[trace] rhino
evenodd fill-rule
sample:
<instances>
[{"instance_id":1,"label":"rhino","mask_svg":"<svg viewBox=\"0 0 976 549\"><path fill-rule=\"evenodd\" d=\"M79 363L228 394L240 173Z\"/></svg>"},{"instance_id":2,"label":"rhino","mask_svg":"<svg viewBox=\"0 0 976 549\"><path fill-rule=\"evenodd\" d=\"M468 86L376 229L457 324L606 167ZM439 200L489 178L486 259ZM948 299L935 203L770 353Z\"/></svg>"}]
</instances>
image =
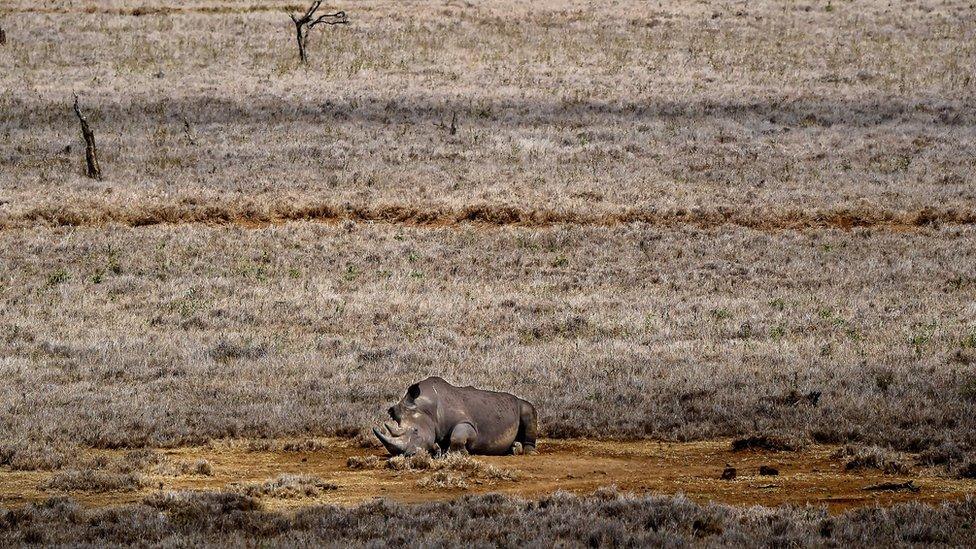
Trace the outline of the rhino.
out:
<instances>
[{"instance_id":1,"label":"rhino","mask_svg":"<svg viewBox=\"0 0 976 549\"><path fill-rule=\"evenodd\" d=\"M485 455L532 454L536 453L537 417L535 407L529 402L508 393L490 391L452 385L440 377L430 377L411 385L398 403L388 409L388 414L396 423L384 423L385 431L374 427L372 431L391 455L411 455L425 451L435 456L445 452L462 452Z\"/></svg>"}]
</instances>

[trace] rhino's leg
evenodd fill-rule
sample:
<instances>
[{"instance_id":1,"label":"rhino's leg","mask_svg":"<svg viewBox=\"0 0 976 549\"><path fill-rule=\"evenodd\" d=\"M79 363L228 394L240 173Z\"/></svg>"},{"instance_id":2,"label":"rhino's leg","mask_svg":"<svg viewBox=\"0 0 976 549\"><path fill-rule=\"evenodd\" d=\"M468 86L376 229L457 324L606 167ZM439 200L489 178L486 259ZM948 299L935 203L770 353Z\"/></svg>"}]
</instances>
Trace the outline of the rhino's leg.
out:
<instances>
[{"instance_id":1,"label":"rhino's leg","mask_svg":"<svg viewBox=\"0 0 976 549\"><path fill-rule=\"evenodd\" d=\"M530 402L519 399L519 407L520 423L516 442L521 444L521 452L527 455L535 454L538 423L535 407Z\"/></svg>"},{"instance_id":2,"label":"rhino's leg","mask_svg":"<svg viewBox=\"0 0 976 549\"><path fill-rule=\"evenodd\" d=\"M475 440L477 434L473 426L469 423L460 423L453 428L450 435L450 445L448 451L455 452L468 453L468 445Z\"/></svg>"}]
</instances>

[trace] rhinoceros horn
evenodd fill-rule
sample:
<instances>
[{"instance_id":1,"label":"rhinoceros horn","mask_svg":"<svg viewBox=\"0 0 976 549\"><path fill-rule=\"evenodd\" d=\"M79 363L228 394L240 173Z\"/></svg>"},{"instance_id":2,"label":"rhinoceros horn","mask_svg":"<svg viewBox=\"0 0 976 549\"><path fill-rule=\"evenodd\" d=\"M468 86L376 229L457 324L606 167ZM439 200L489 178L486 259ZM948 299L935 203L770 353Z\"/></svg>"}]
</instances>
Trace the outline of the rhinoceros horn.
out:
<instances>
[{"instance_id":1,"label":"rhinoceros horn","mask_svg":"<svg viewBox=\"0 0 976 549\"><path fill-rule=\"evenodd\" d=\"M389 422L385 422L384 426L393 437L399 437L406 433L406 429L394 424Z\"/></svg>"},{"instance_id":2,"label":"rhinoceros horn","mask_svg":"<svg viewBox=\"0 0 976 549\"><path fill-rule=\"evenodd\" d=\"M373 431L374 434L386 448L388 452L394 455L403 454L406 450L404 442L396 439L396 437L387 437L382 431L375 427L374 426Z\"/></svg>"}]
</instances>

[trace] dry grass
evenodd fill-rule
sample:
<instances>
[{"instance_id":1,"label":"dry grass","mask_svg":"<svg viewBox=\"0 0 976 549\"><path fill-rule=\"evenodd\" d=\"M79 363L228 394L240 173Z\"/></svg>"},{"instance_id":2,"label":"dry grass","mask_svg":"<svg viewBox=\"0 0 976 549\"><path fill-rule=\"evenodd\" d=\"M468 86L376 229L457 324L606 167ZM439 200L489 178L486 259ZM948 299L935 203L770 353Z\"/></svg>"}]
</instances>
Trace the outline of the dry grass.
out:
<instances>
[{"instance_id":1,"label":"dry grass","mask_svg":"<svg viewBox=\"0 0 976 549\"><path fill-rule=\"evenodd\" d=\"M152 484L150 477L199 475L210 476L214 473L212 466L205 458L192 461L176 460L153 450L143 449L130 451L114 457L104 454L71 460L61 465L62 469L58 470L47 480L40 485L41 490L67 492L82 491L93 492L136 491Z\"/></svg>"},{"instance_id":2,"label":"dry grass","mask_svg":"<svg viewBox=\"0 0 976 549\"><path fill-rule=\"evenodd\" d=\"M51 13L20 0L0 10L9 43L0 52L2 158L0 227L73 224L299 219L393 220L420 223L478 220L489 222L577 222L726 223L779 227L969 223L976 220L974 185L974 20L968 0L924 1L896 8L881 0L831 6L734 1L623 3L608 11L598 2L556 1L468 6L455 3L427 6L425 17L400 17L401 3L383 0L348 7L353 23L313 37L308 71L297 64L285 4L103 2L90 11L73 5ZM107 182L91 182L80 175L80 138L68 104L72 90L80 90L98 136ZM457 113L459 129L453 136L440 126Z\"/></svg>"},{"instance_id":3,"label":"dry grass","mask_svg":"<svg viewBox=\"0 0 976 549\"><path fill-rule=\"evenodd\" d=\"M454 382L510 391L537 403L545 436L651 437L681 440L775 432L827 442L878 444L916 452L951 440L971 452L976 408L973 364L958 359L972 331L976 233L967 228L944 228L905 233L821 231L771 234L744 229L664 229L646 226L467 229L298 224L257 230L190 226L131 229L27 229L0 233L0 342L6 461L44 466L40 446L56 454L65 443L99 447L176 445L218 438L354 434L376 422L409 382L436 373ZM265 349L259 358L215 356L214 348Z\"/></svg>"}]
</instances>

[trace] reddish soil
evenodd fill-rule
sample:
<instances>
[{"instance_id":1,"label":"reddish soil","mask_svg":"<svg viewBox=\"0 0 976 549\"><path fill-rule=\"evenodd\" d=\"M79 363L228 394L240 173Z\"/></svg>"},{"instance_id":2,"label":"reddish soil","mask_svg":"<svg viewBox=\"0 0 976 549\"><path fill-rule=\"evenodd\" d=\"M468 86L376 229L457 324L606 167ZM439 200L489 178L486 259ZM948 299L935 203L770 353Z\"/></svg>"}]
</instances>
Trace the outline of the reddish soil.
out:
<instances>
[{"instance_id":1,"label":"reddish soil","mask_svg":"<svg viewBox=\"0 0 976 549\"><path fill-rule=\"evenodd\" d=\"M417 485L424 472L383 469L352 470L346 466L349 456L380 455L380 450L358 448L345 440L318 441L328 449L308 452L250 451L246 442L235 441L215 445L162 450L174 460L208 459L213 468L212 476L151 476L151 487L141 491L100 493L72 492L71 496L87 506L106 506L138 501L153 490L172 489L221 490L233 482L261 482L285 473L313 474L339 487L319 498L287 499L264 498L265 506L272 509L320 504L354 505L379 497L408 503L456 498L464 495L497 492L535 498L561 490L584 494L605 486L616 485L620 490L643 494L682 494L701 503L712 501L744 506L794 504L826 505L832 512L876 504L885 505L913 500L931 503L960 499L976 493L976 481L950 479L922 473L905 476L885 475L878 471L848 472L841 461L831 458L834 447L815 445L798 452L732 451L728 440L689 443L625 442L579 440L543 441L536 456L477 457L484 462L521 473L518 481L471 479L468 488L424 488ZM37 488L52 472L0 472L0 506L16 506L57 495ZM867 491L864 487L884 482L902 482L912 480L918 491ZM735 480L719 479L728 463L738 469ZM760 465L772 466L780 471L778 476L759 476Z\"/></svg>"}]
</instances>

